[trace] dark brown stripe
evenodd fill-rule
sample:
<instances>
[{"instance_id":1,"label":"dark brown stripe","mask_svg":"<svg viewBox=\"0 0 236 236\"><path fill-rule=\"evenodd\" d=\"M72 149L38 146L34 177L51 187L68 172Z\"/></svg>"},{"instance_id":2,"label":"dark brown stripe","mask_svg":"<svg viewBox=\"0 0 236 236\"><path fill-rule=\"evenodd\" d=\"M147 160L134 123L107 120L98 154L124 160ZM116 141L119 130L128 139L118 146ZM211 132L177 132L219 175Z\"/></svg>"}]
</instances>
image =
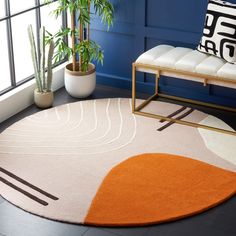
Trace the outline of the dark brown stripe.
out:
<instances>
[{"instance_id":1,"label":"dark brown stripe","mask_svg":"<svg viewBox=\"0 0 236 236\"><path fill-rule=\"evenodd\" d=\"M195 110L191 108L190 110L181 115L174 119L179 120L180 120L184 118L190 114ZM170 126L175 123L174 121L170 121L170 122L156 130L158 131L162 131Z\"/></svg>"},{"instance_id":2,"label":"dark brown stripe","mask_svg":"<svg viewBox=\"0 0 236 236\"><path fill-rule=\"evenodd\" d=\"M167 118L171 118L176 115L185 110L187 107L181 107L181 108L167 116ZM165 122L165 120L163 119L161 119L160 122L161 123Z\"/></svg>"},{"instance_id":3,"label":"dark brown stripe","mask_svg":"<svg viewBox=\"0 0 236 236\"><path fill-rule=\"evenodd\" d=\"M7 180L1 177L0 176L0 181L14 189L28 197L33 200L37 202L42 205L47 206L48 204L48 203L41 199L40 199L37 197L24 190L17 186L13 184Z\"/></svg>"},{"instance_id":4,"label":"dark brown stripe","mask_svg":"<svg viewBox=\"0 0 236 236\"><path fill-rule=\"evenodd\" d=\"M52 195L37 187L28 182L12 173L6 170L1 167L0 166L0 171L9 176L12 178L13 178L19 182L20 182L25 185L44 195L51 199L56 200L60 199Z\"/></svg>"}]
</instances>

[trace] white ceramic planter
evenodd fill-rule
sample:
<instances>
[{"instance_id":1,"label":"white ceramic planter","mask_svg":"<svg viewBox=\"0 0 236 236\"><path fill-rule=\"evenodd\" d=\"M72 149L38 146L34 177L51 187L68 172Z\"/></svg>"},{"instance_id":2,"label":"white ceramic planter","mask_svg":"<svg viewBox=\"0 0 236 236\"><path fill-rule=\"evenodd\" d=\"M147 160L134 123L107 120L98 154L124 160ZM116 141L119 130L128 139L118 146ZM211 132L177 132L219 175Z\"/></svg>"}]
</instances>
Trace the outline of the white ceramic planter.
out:
<instances>
[{"instance_id":1,"label":"white ceramic planter","mask_svg":"<svg viewBox=\"0 0 236 236\"><path fill-rule=\"evenodd\" d=\"M34 101L37 107L44 109L47 108L51 107L53 103L54 97L53 93L52 91L48 92L44 92L42 93L37 91L37 89L35 89L34 92Z\"/></svg>"},{"instance_id":2,"label":"white ceramic planter","mask_svg":"<svg viewBox=\"0 0 236 236\"><path fill-rule=\"evenodd\" d=\"M65 71L65 87L67 92L73 97L79 98L83 98L87 97L92 94L95 88L96 84L96 75L95 66L92 64L89 65L89 71L87 72L72 71L72 63L71 63L66 66Z\"/></svg>"}]
</instances>

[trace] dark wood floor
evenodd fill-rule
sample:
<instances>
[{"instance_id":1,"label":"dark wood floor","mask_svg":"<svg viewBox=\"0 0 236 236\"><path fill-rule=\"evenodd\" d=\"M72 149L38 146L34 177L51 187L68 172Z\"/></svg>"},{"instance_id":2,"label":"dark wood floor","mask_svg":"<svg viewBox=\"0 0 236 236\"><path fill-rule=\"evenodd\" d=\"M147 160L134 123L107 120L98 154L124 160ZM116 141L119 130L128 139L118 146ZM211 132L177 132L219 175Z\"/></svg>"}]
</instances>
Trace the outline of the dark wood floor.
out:
<instances>
[{"instance_id":1,"label":"dark wood floor","mask_svg":"<svg viewBox=\"0 0 236 236\"><path fill-rule=\"evenodd\" d=\"M30 214L12 205L0 197L0 236L4 235L7 236L83 236L115 236L113 235L122 236L190 236L236 236L236 196L221 205L201 214L171 223L156 225L156 226L133 228L103 228L89 227L62 223L44 219ZM95 92L89 99L112 97L131 97L131 92L129 91L100 85L97 87ZM40 110L33 105L15 116L0 124L0 132L1 132L13 123ZM221 118L235 129L236 129L236 115L228 112L220 112L215 110L197 107L194 107ZM56 93L55 106L71 102L75 102L77 100L69 96L63 88ZM139 98L144 98L145 94L139 94Z\"/></svg>"}]
</instances>

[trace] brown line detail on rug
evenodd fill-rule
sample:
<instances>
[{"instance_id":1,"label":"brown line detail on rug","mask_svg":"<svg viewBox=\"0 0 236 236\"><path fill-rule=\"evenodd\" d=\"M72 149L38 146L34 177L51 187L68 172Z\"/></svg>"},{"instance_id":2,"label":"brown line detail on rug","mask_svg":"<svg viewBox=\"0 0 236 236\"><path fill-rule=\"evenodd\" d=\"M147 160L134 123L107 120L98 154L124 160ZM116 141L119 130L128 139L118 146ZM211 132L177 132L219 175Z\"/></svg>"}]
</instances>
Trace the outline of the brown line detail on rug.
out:
<instances>
[{"instance_id":1,"label":"brown line detail on rug","mask_svg":"<svg viewBox=\"0 0 236 236\"><path fill-rule=\"evenodd\" d=\"M179 120L180 120L184 118L190 114L195 110L191 108L190 110L181 115L174 119ZM174 121L171 121L167 123L167 124L163 126L156 130L158 131L162 131L175 123Z\"/></svg>"},{"instance_id":2,"label":"brown line detail on rug","mask_svg":"<svg viewBox=\"0 0 236 236\"><path fill-rule=\"evenodd\" d=\"M185 110L187 107L184 106L174 112L167 116L167 118L171 118L176 115ZM165 121L166 120L162 119L158 122L162 123L165 122Z\"/></svg>"},{"instance_id":3,"label":"brown line detail on rug","mask_svg":"<svg viewBox=\"0 0 236 236\"><path fill-rule=\"evenodd\" d=\"M52 195L37 187L28 182L12 173L6 170L1 167L0 166L0 171L14 179L23 184L27 186L40 193L53 200L57 200L60 199Z\"/></svg>"},{"instance_id":4,"label":"brown line detail on rug","mask_svg":"<svg viewBox=\"0 0 236 236\"><path fill-rule=\"evenodd\" d=\"M47 202L35 196L28 192L13 184L7 180L1 177L0 176L0 181L12 188L23 194L33 200L37 202L42 205L47 206L48 204Z\"/></svg>"}]
</instances>

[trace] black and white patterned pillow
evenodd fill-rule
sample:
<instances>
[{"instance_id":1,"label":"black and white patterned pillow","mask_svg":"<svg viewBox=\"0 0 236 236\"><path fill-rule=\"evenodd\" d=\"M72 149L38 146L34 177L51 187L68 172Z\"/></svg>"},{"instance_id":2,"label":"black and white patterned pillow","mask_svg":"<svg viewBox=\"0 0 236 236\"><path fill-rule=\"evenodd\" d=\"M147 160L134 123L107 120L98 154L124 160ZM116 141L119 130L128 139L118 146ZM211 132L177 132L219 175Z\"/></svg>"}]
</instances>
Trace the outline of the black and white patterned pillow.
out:
<instances>
[{"instance_id":1,"label":"black and white patterned pillow","mask_svg":"<svg viewBox=\"0 0 236 236\"><path fill-rule=\"evenodd\" d=\"M198 51L210 54L224 59L228 62L232 63L236 63L236 4L235 4L220 0L209 0L206 17L205 24L202 37L200 43L197 47Z\"/></svg>"}]
</instances>

